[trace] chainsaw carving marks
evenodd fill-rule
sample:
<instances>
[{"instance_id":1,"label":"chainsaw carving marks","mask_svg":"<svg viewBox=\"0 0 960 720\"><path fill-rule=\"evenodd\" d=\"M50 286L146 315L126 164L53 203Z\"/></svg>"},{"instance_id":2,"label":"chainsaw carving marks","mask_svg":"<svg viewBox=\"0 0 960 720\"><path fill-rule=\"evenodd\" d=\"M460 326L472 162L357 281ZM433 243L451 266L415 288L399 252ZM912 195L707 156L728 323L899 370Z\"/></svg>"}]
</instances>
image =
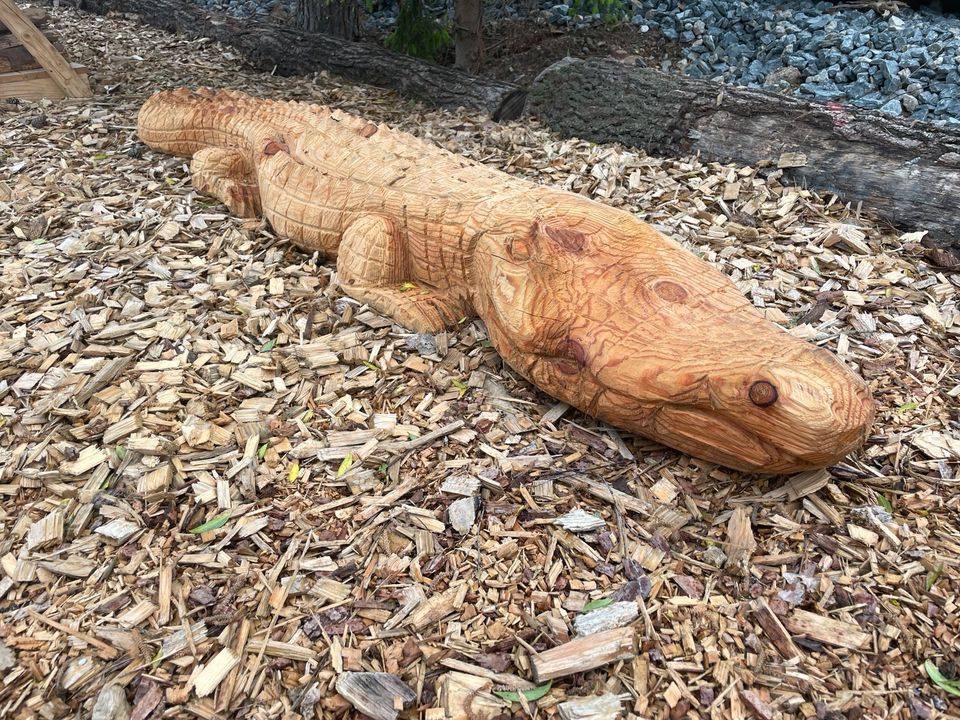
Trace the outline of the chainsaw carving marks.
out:
<instances>
[{"instance_id":1,"label":"chainsaw carving marks","mask_svg":"<svg viewBox=\"0 0 960 720\"><path fill-rule=\"evenodd\" d=\"M218 198L240 216L264 215L275 231L301 247L336 259L338 278L345 292L415 331L436 332L478 315L485 323L492 342L507 363L545 391L609 423L705 459L741 469L770 473L798 471L832 464L862 443L873 419L873 402L865 384L830 353L800 341L764 320L725 276L626 212L574 195L525 182L407 135L327 107L253 99L240 93L180 90L156 94L142 107L138 125L143 141L163 152L190 156L195 187Z\"/></svg>"}]
</instances>

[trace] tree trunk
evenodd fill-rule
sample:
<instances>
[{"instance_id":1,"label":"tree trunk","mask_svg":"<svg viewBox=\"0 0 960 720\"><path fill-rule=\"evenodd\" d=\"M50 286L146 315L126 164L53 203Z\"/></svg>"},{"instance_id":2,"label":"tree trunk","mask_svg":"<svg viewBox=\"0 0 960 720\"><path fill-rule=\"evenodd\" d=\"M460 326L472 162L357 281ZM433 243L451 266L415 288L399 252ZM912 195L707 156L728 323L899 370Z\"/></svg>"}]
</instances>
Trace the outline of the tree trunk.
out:
<instances>
[{"instance_id":1,"label":"tree trunk","mask_svg":"<svg viewBox=\"0 0 960 720\"><path fill-rule=\"evenodd\" d=\"M350 41L354 41L360 38L360 15L357 0L297 0L296 11L296 17L298 28L307 32L318 32Z\"/></svg>"},{"instance_id":2,"label":"tree trunk","mask_svg":"<svg viewBox=\"0 0 960 720\"><path fill-rule=\"evenodd\" d=\"M618 142L641 148L652 154L673 156L699 153L704 159L748 165L781 167L785 180L835 194L847 201L862 202L895 226L928 231L931 238L943 244L960 245L960 130L858 110L836 103L815 105L787 96L665 74L608 60L573 61L568 59L543 71L530 90L527 109L559 132L599 142Z\"/></svg>"},{"instance_id":3,"label":"tree trunk","mask_svg":"<svg viewBox=\"0 0 960 720\"><path fill-rule=\"evenodd\" d=\"M456 67L466 72L473 73L478 71L482 63L483 55L482 32L482 0L455 0L454 9L454 25L455 61Z\"/></svg>"},{"instance_id":4,"label":"tree trunk","mask_svg":"<svg viewBox=\"0 0 960 720\"><path fill-rule=\"evenodd\" d=\"M469 76L458 70L439 66L367 43L346 41L319 33L307 33L272 20L237 19L223 13L207 12L187 0L75 0L80 9L102 14L111 12L136 13L144 23L194 38L207 37L237 49L254 67L281 75L303 75L324 70L348 80L395 90L404 95L441 107L467 107L488 111L496 121L514 119L520 115L527 94L516 86L490 78Z\"/></svg>"}]
</instances>

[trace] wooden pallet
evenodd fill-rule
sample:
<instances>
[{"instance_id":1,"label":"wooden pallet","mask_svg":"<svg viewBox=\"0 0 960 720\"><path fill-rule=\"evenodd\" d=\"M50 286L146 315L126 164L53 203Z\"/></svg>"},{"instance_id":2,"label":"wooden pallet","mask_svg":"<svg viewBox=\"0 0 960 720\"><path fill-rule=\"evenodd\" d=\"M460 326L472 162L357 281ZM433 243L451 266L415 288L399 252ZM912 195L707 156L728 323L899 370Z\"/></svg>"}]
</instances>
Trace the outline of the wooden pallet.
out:
<instances>
[{"instance_id":1,"label":"wooden pallet","mask_svg":"<svg viewBox=\"0 0 960 720\"><path fill-rule=\"evenodd\" d=\"M46 24L47 13L43 10L35 8L23 10L17 6L14 0L0 0L0 98L15 97L25 99L80 97L88 97L92 94L87 76L87 69L77 64L69 63L62 54L63 48L52 34L42 32L38 29Z\"/></svg>"}]
</instances>

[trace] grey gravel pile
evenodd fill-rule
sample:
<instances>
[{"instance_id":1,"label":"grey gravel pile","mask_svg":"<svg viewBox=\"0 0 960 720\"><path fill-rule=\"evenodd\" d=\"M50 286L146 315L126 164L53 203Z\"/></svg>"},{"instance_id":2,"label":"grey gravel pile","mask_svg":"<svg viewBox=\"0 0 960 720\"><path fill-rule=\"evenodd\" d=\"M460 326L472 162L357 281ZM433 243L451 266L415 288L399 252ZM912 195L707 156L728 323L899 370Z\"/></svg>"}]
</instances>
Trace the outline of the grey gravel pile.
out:
<instances>
[{"instance_id":1,"label":"grey gravel pile","mask_svg":"<svg viewBox=\"0 0 960 720\"><path fill-rule=\"evenodd\" d=\"M803 98L822 102L833 100L912 119L960 123L960 72L957 59L960 52L960 19L928 10L905 10L883 17L871 9L841 8L830 2L811 3L794 0L779 3L712 0L661 0L644 4L631 19L635 25L659 28L667 39L681 42L684 49L680 69L689 75L777 91L791 91Z\"/></svg>"},{"instance_id":2,"label":"grey gravel pile","mask_svg":"<svg viewBox=\"0 0 960 720\"><path fill-rule=\"evenodd\" d=\"M935 122L960 123L960 19L931 10L904 9L880 16L874 9L843 7L828 1L814 3L798 0L776 3L763 0L634 0L631 22L642 30L658 29L666 39L680 43L683 55L675 67L667 60L662 68L666 71L681 71L692 76L793 94L819 103L833 100L894 115ZM563 4L546 6L543 15L550 22L562 25L599 23L599 16L569 17L569 0Z\"/></svg>"},{"instance_id":3,"label":"grey gravel pile","mask_svg":"<svg viewBox=\"0 0 960 720\"><path fill-rule=\"evenodd\" d=\"M296 0L194 0L195 4L208 10L228 13L239 17L262 16L281 11L292 15L296 4ZM283 6L278 9L277 4Z\"/></svg>"}]
</instances>

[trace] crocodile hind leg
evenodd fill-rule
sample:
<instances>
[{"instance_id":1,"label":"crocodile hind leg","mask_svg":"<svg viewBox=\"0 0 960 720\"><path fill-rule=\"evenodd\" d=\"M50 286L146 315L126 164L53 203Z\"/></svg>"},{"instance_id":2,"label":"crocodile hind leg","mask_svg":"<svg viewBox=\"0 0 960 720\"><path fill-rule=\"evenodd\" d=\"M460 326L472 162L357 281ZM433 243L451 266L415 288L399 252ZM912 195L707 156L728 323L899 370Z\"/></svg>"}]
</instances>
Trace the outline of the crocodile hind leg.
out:
<instances>
[{"instance_id":1,"label":"crocodile hind leg","mask_svg":"<svg viewBox=\"0 0 960 720\"><path fill-rule=\"evenodd\" d=\"M402 233L392 220L376 215L364 215L352 222L343 235L338 253L337 272L342 287L348 295L391 317L400 324L417 332L438 332L457 323L464 313L460 305L411 281L406 247Z\"/></svg>"},{"instance_id":2,"label":"crocodile hind leg","mask_svg":"<svg viewBox=\"0 0 960 720\"><path fill-rule=\"evenodd\" d=\"M190 166L193 186L200 192L217 198L227 206L232 213L241 217L255 218L262 214L260 195L253 167L241 151L233 148L209 147L197 151L193 156Z\"/></svg>"}]
</instances>

